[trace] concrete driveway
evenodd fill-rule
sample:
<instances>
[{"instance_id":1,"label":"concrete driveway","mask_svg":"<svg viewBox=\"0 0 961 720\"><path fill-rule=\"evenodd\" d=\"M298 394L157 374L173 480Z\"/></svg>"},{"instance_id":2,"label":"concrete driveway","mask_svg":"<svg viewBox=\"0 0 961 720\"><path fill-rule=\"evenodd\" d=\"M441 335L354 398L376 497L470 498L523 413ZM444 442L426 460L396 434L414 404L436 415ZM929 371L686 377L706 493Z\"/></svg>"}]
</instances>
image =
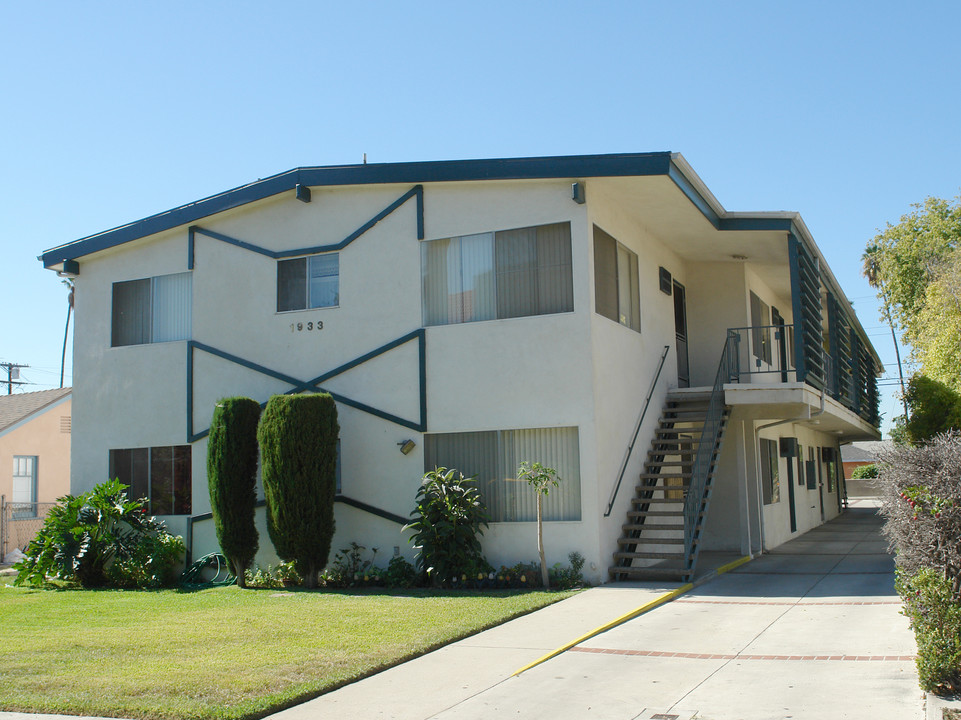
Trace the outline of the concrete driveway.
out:
<instances>
[{"instance_id":1,"label":"concrete driveway","mask_svg":"<svg viewBox=\"0 0 961 720\"><path fill-rule=\"evenodd\" d=\"M560 654L515 676L515 672L555 649L659 597L677 585L605 585L273 716L277 720L298 720L321 717L468 720L497 717L522 718L689 719L863 718L869 720L922 719L923 701L913 662L914 641L893 588L893 562L879 533L881 522L870 502L855 502L845 515L785 545L633 619L583 641Z\"/></svg>"}]
</instances>

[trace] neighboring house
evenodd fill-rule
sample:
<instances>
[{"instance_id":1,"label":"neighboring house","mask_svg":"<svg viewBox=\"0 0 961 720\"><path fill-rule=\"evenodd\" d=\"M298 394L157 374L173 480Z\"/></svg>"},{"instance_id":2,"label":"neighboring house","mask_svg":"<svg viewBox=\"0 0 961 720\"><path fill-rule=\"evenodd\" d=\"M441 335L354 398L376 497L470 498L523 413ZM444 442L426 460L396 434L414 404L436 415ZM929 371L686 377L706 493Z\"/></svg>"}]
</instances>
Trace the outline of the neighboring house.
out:
<instances>
[{"instance_id":1,"label":"neighboring house","mask_svg":"<svg viewBox=\"0 0 961 720\"><path fill-rule=\"evenodd\" d=\"M0 494L3 498L4 527L0 539L0 558L13 548L25 545L39 527L35 521L45 514L47 505L70 491L71 409L71 388L57 389L0 396Z\"/></svg>"},{"instance_id":2,"label":"neighboring house","mask_svg":"<svg viewBox=\"0 0 961 720\"><path fill-rule=\"evenodd\" d=\"M699 548L749 553L771 548L839 514L843 496L838 443L878 437L878 358L854 312L798 213L727 213L679 154L640 154L409 163L297 169L47 251L41 256L46 268L76 276L75 390L78 436L71 461L77 492L110 475L119 477L150 498L154 512L191 539L193 556L216 550L205 478L206 431L215 402L223 396L247 395L264 403L272 393L329 390L339 404L340 474L334 550L354 541L380 550L379 557L412 553L402 531L425 467L452 466L477 477L493 519L483 538L484 553L495 566L535 558L535 495L513 477L521 460L538 461L558 469L562 482L546 499L545 543L549 565L577 550L586 558L585 574L593 583L612 577L689 576ZM261 512L261 563L273 559Z\"/></svg>"}]
</instances>

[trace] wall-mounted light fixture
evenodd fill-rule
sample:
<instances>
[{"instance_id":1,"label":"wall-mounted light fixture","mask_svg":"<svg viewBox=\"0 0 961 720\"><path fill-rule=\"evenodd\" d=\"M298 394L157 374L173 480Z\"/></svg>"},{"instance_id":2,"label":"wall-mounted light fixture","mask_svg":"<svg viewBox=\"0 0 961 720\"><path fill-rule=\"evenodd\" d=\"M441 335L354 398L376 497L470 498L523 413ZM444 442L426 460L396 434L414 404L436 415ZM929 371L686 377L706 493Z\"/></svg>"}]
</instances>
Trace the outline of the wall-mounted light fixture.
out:
<instances>
[{"instance_id":1,"label":"wall-mounted light fixture","mask_svg":"<svg viewBox=\"0 0 961 720\"><path fill-rule=\"evenodd\" d=\"M311 203L311 192L309 186L301 184L295 184L295 197L302 202L307 203Z\"/></svg>"},{"instance_id":2,"label":"wall-mounted light fixture","mask_svg":"<svg viewBox=\"0 0 961 720\"><path fill-rule=\"evenodd\" d=\"M586 192L584 183L580 182L574 182L572 185L572 200L578 204L584 204L586 201Z\"/></svg>"},{"instance_id":3,"label":"wall-mounted light fixture","mask_svg":"<svg viewBox=\"0 0 961 720\"><path fill-rule=\"evenodd\" d=\"M415 442L411 439L407 439L407 440L396 443L400 447L400 451L405 455L409 454L416 446Z\"/></svg>"}]
</instances>

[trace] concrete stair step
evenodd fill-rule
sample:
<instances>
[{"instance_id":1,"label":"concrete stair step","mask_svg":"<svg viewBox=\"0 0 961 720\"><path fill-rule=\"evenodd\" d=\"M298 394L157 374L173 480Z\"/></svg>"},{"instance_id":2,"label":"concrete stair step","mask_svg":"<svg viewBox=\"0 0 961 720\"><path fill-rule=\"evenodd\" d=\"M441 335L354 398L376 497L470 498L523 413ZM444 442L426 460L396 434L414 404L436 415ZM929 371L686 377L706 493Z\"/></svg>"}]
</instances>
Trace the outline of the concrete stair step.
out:
<instances>
[{"instance_id":1,"label":"concrete stair step","mask_svg":"<svg viewBox=\"0 0 961 720\"><path fill-rule=\"evenodd\" d=\"M619 576L635 579L650 579L677 578L682 580L686 580L691 576L691 571L685 568L661 567L647 567L643 568L623 567L609 567L609 575L615 579Z\"/></svg>"},{"instance_id":2,"label":"concrete stair step","mask_svg":"<svg viewBox=\"0 0 961 720\"><path fill-rule=\"evenodd\" d=\"M619 551L614 553L615 560L651 559L683 559L685 556L684 550L674 552L633 552Z\"/></svg>"}]
</instances>

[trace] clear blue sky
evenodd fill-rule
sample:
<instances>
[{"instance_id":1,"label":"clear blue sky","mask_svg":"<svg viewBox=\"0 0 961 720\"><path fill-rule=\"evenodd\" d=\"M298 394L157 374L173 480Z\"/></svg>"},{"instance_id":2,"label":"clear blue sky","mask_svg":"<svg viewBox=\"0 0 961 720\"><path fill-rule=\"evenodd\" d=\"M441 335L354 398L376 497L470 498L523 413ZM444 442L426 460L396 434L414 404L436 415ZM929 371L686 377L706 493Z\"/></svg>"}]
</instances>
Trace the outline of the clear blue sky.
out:
<instances>
[{"instance_id":1,"label":"clear blue sky","mask_svg":"<svg viewBox=\"0 0 961 720\"><path fill-rule=\"evenodd\" d=\"M0 9L0 361L27 363L24 391L58 385L67 291L35 258L45 249L298 166L374 162L671 150L683 153L728 211L799 210L895 378L890 332L880 323L873 292L858 273L865 242L928 195L956 197L961 189L961 42L960 3L718 2L253 3L236 1L191 3L2 3ZM890 383L883 380L885 427L899 411Z\"/></svg>"}]
</instances>

